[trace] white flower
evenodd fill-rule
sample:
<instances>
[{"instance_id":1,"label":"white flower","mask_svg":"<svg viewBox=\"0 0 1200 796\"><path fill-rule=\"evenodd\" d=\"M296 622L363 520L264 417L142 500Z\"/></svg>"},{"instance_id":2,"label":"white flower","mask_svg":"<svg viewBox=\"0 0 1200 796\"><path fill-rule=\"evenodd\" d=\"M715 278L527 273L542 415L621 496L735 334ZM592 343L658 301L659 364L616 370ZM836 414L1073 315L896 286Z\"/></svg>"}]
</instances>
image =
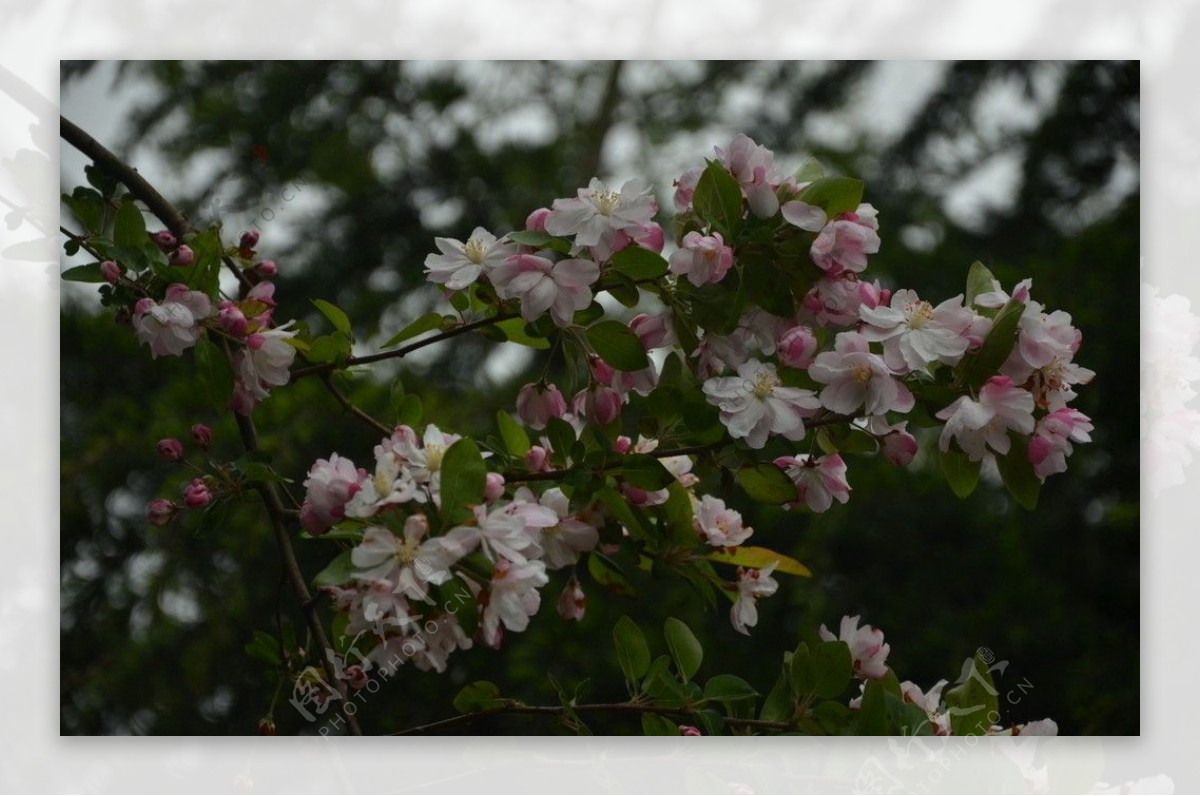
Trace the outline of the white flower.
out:
<instances>
[{"instance_id":1,"label":"white flower","mask_svg":"<svg viewBox=\"0 0 1200 796\"><path fill-rule=\"evenodd\" d=\"M477 226L466 243L447 238L435 238L435 243L442 254L429 254L424 262L428 280L434 283L443 284L450 290L462 290L477 280L481 274L498 265L505 259L518 251L518 247Z\"/></svg>"},{"instance_id":2,"label":"white flower","mask_svg":"<svg viewBox=\"0 0 1200 796\"><path fill-rule=\"evenodd\" d=\"M346 506L346 514L352 517L363 518L374 516L378 511L391 505L414 501L422 503L427 501L428 497L424 490L419 487L412 474L395 454L382 446L375 446L376 468L373 477L361 481L361 490L356 493Z\"/></svg>"},{"instance_id":3,"label":"white flower","mask_svg":"<svg viewBox=\"0 0 1200 796\"><path fill-rule=\"evenodd\" d=\"M924 710L928 718L932 734L939 736L946 736L951 734L950 714L948 710L942 709L942 693L948 681L942 678L927 692L923 692L919 686L908 680L900 684L903 700Z\"/></svg>"},{"instance_id":4,"label":"white flower","mask_svg":"<svg viewBox=\"0 0 1200 796\"><path fill-rule=\"evenodd\" d=\"M429 424L420 439L412 428L402 425L397 427L390 438L384 440L376 450L377 459L382 460L385 452L391 452L416 483L425 486L436 505L440 505L440 482L442 461L446 452L461 436L441 431L435 424ZM484 452L484 459L491 454Z\"/></svg>"},{"instance_id":5,"label":"white flower","mask_svg":"<svg viewBox=\"0 0 1200 796\"><path fill-rule=\"evenodd\" d=\"M1067 469L1066 458L1073 453L1072 442L1082 443L1091 441L1090 433L1094 428L1089 417L1078 411L1067 407L1050 413L1038 421L1034 435L1028 445L1028 455L1038 478L1043 481L1051 474L1063 472Z\"/></svg>"},{"instance_id":6,"label":"white flower","mask_svg":"<svg viewBox=\"0 0 1200 796\"><path fill-rule=\"evenodd\" d=\"M810 249L810 257L817 266L832 276L843 271L860 272L866 268L868 254L878 253L880 241L878 232L877 210L869 204L860 204L855 212L842 214L827 223L818 234Z\"/></svg>"},{"instance_id":7,"label":"white flower","mask_svg":"<svg viewBox=\"0 0 1200 796\"><path fill-rule=\"evenodd\" d=\"M753 529L744 525L740 513L726 507L723 500L709 495L705 495L694 503L694 521L697 528L706 538L707 542L714 547L731 547L739 545L748 539L753 534Z\"/></svg>"},{"instance_id":8,"label":"white flower","mask_svg":"<svg viewBox=\"0 0 1200 796\"><path fill-rule=\"evenodd\" d=\"M907 387L893 376L891 371L881 357L870 352L867 339L857 332L844 332L837 335L834 350L818 354L808 372L814 380L827 385L820 394L820 401L823 406L842 415L851 415L862 406L868 415L879 415L891 411L907 412L913 408L915 401Z\"/></svg>"},{"instance_id":9,"label":"white flower","mask_svg":"<svg viewBox=\"0 0 1200 796\"><path fill-rule=\"evenodd\" d=\"M574 235L577 246L597 246L606 232L613 231L636 233L652 220L658 209L648 184L636 178L625 183L619 192L609 190L598 178L592 178L588 187L579 189L576 198L556 199L553 203L551 213L545 218L545 229L549 234L559 236Z\"/></svg>"},{"instance_id":10,"label":"white flower","mask_svg":"<svg viewBox=\"0 0 1200 796\"><path fill-rule=\"evenodd\" d=\"M232 359L236 378L235 383L234 405L239 412L248 413L253 406L268 397L270 388L286 385L290 380L290 367L296 355L296 349L286 341L296 335L296 331L288 328L294 322L290 321L283 326L248 335L245 349L237 351Z\"/></svg>"},{"instance_id":11,"label":"white flower","mask_svg":"<svg viewBox=\"0 0 1200 796\"><path fill-rule=\"evenodd\" d=\"M752 212L759 218L770 218L778 211L779 205L774 186L780 181L780 176L774 173L773 152L755 142L745 134L738 134L726 149L714 148L719 160L740 183Z\"/></svg>"},{"instance_id":12,"label":"white flower","mask_svg":"<svg viewBox=\"0 0 1200 796\"><path fill-rule=\"evenodd\" d=\"M542 530L558 524L560 518L555 511L536 502L528 488L523 488L515 493L513 502L494 508L489 512L485 506L475 507L475 512L481 549L489 560L505 559L517 564L524 564L528 559L541 557L543 552L539 543Z\"/></svg>"},{"instance_id":13,"label":"white flower","mask_svg":"<svg viewBox=\"0 0 1200 796\"><path fill-rule=\"evenodd\" d=\"M739 568L737 585L738 593L730 613L731 622L735 630L744 635L749 635L748 628L756 626L758 619L756 604L758 598L773 595L778 587L778 583L770 576L779 564L774 562L761 569L752 569L748 570Z\"/></svg>"},{"instance_id":14,"label":"white flower","mask_svg":"<svg viewBox=\"0 0 1200 796\"><path fill-rule=\"evenodd\" d=\"M733 251L724 241L720 233L715 232L710 236L704 236L693 230L685 235L680 248L670 257L669 264L671 273L678 275L685 275L692 285L698 287L704 284L715 284L722 280L732 265L733 259Z\"/></svg>"},{"instance_id":15,"label":"white flower","mask_svg":"<svg viewBox=\"0 0 1200 796\"><path fill-rule=\"evenodd\" d=\"M357 469L352 461L333 453L329 460L318 459L309 471L303 484L307 491L300 513L301 524L309 533L314 535L322 533L345 516L347 503L361 490L364 482L368 480L365 471Z\"/></svg>"},{"instance_id":16,"label":"white flower","mask_svg":"<svg viewBox=\"0 0 1200 796\"><path fill-rule=\"evenodd\" d=\"M793 506L803 503L812 511L820 513L829 510L834 499L843 504L847 503L851 489L846 479L846 466L839 454L829 454L814 460L810 455L802 454L795 457L782 456L774 460L774 464L784 470L797 486L797 499Z\"/></svg>"},{"instance_id":17,"label":"white flower","mask_svg":"<svg viewBox=\"0 0 1200 796\"><path fill-rule=\"evenodd\" d=\"M810 417L821 405L812 391L782 386L774 365L751 359L738 367L738 376L707 379L702 388L709 402L719 407L721 420L733 438L745 438L751 448L763 448L769 434L779 434L792 441L801 440L805 433L803 418Z\"/></svg>"},{"instance_id":18,"label":"white flower","mask_svg":"<svg viewBox=\"0 0 1200 796\"><path fill-rule=\"evenodd\" d=\"M351 551L351 561L361 572L355 576L364 580L386 580L393 584L395 591L413 600L427 600L426 584L440 586L452 577L451 566L472 550L478 542L478 535L465 528L453 528L443 536L423 540L430 527L424 515L415 514L406 521L401 540L385 528L369 527L364 534L362 542Z\"/></svg>"},{"instance_id":19,"label":"white flower","mask_svg":"<svg viewBox=\"0 0 1200 796\"><path fill-rule=\"evenodd\" d=\"M539 500L541 506L554 512L557 518L556 524L541 527L540 545L543 551L544 559L549 570L556 570L576 563L580 553L594 549L599 540L599 534L597 528L579 519L570 512L569 501L561 489L554 487L543 493Z\"/></svg>"},{"instance_id":20,"label":"white flower","mask_svg":"<svg viewBox=\"0 0 1200 796\"><path fill-rule=\"evenodd\" d=\"M464 632L457 618L452 614L445 614L425 621L422 627L421 639L424 643L413 657L413 664L422 671L434 670L440 674L446 670L449 655L459 649L470 649L474 643Z\"/></svg>"},{"instance_id":21,"label":"white flower","mask_svg":"<svg viewBox=\"0 0 1200 796\"><path fill-rule=\"evenodd\" d=\"M163 355L177 356L195 344L204 330L199 321L213 315L210 299L203 292L191 290L185 285L176 283L168 286L163 303L157 304L147 297L136 303L132 324L139 341L150 346L153 358Z\"/></svg>"},{"instance_id":22,"label":"white flower","mask_svg":"<svg viewBox=\"0 0 1200 796\"><path fill-rule=\"evenodd\" d=\"M536 614L540 606L539 588L546 585L549 581L543 561L531 561L524 563L513 563L502 559L497 561L487 594L480 625L481 636L484 643L493 647L498 647L502 639L500 626L518 632L526 630L531 615Z\"/></svg>"},{"instance_id":23,"label":"white flower","mask_svg":"<svg viewBox=\"0 0 1200 796\"><path fill-rule=\"evenodd\" d=\"M1005 376L994 376L981 387L978 402L964 395L935 415L946 422L940 437L940 450L948 451L951 439L956 439L960 447L972 461L980 461L985 457L987 447L1002 455L1010 450L1009 428L1025 436L1033 432L1035 423L1033 416L1034 400L1029 392L1013 385L1012 380Z\"/></svg>"},{"instance_id":24,"label":"white flower","mask_svg":"<svg viewBox=\"0 0 1200 796\"><path fill-rule=\"evenodd\" d=\"M884 677L887 672L886 660L890 652L890 645L884 643L884 634L870 625L858 626L861 617L857 616L845 616L841 621L838 636L834 636L823 623L819 629L819 636L826 641L842 640L849 646L855 674L863 679L878 679Z\"/></svg>"},{"instance_id":25,"label":"white flower","mask_svg":"<svg viewBox=\"0 0 1200 796\"><path fill-rule=\"evenodd\" d=\"M506 259L492 270L491 279L501 297L508 299L519 298L521 302L521 316L530 323L548 310L556 325L563 327L571 325L576 311L586 308L592 301L590 286L599 279L599 267L595 262L585 259L568 259L555 262L533 254L518 254Z\"/></svg>"},{"instance_id":26,"label":"white flower","mask_svg":"<svg viewBox=\"0 0 1200 796\"><path fill-rule=\"evenodd\" d=\"M859 315L867 324L862 330L863 337L872 342L884 341L884 361L895 370L923 371L935 361L950 365L956 364L967 350L970 341L962 333L971 326L975 314L961 305L961 294L934 307L920 299L913 290L897 290L892 296L890 306L860 307Z\"/></svg>"}]
</instances>

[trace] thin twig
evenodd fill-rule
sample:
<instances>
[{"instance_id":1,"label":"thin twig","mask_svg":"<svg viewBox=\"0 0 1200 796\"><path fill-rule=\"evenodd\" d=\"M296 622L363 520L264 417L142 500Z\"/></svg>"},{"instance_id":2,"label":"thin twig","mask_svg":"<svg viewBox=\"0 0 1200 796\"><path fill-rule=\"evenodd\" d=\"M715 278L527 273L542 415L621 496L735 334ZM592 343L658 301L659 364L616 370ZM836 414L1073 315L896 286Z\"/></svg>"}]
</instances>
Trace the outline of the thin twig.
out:
<instances>
[{"instance_id":1,"label":"thin twig","mask_svg":"<svg viewBox=\"0 0 1200 796\"><path fill-rule=\"evenodd\" d=\"M333 383L329 373L320 374L321 380L329 391L344 409L351 412L355 416L385 435L389 436L393 433L393 429L385 425L357 406L340 390Z\"/></svg>"}]
</instances>

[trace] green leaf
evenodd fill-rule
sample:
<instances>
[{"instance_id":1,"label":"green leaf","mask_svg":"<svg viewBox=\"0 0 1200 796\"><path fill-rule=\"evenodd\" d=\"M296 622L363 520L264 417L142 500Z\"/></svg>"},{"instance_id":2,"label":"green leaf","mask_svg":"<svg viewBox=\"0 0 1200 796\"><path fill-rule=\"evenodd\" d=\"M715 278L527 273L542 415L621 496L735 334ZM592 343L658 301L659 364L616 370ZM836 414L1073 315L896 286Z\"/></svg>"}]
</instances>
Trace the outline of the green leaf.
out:
<instances>
[{"instance_id":1,"label":"green leaf","mask_svg":"<svg viewBox=\"0 0 1200 796\"><path fill-rule=\"evenodd\" d=\"M115 217L113 237L114 242L119 245L134 247L140 247L146 244L148 239L144 219L141 212L133 201L129 201L122 204L118 210Z\"/></svg>"},{"instance_id":2,"label":"green leaf","mask_svg":"<svg viewBox=\"0 0 1200 796\"><path fill-rule=\"evenodd\" d=\"M861 180L843 177L826 177L814 181L796 197L801 201L821 208L829 218L848 212L854 212L861 202L865 186Z\"/></svg>"},{"instance_id":3,"label":"green leaf","mask_svg":"<svg viewBox=\"0 0 1200 796\"><path fill-rule=\"evenodd\" d=\"M781 722L790 722L796 710L796 701L790 681L789 668L794 661L794 657L789 653L785 653L783 668L774 685L764 701L759 718L764 721Z\"/></svg>"},{"instance_id":4,"label":"green leaf","mask_svg":"<svg viewBox=\"0 0 1200 796\"><path fill-rule=\"evenodd\" d=\"M626 499L610 486L605 486L596 491L596 497L608 508L612 515L629 533L634 539L645 539L647 535L645 528L633 510Z\"/></svg>"},{"instance_id":5,"label":"green leaf","mask_svg":"<svg viewBox=\"0 0 1200 796\"><path fill-rule=\"evenodd\" d=\"M595 582L607 590L619 596L630 597L636 596L636 591L618 567L608 558L597 552L593 551L588 555L587 570Z\"/></svg>"},{"instance_id":6,"label":"green leaf","mask_svg":"<svg viewBox=\"0 0 1200 796\"><path fill-rule=\"evenodd\" d=\"M443 325L443 316L438 313L432 312L423 315L403 328L380 347L384 349L389 349L405 341L423 333L437 329L441 329Z\"/></svg>"},{"instance_id":7,"label":"green leaf","mask_svg":"<svg viewBox=\"0 0 1200 796\"><path fill-rule=\"evenodd\" d=\"M318 587L342 585L350 581L353 577L355 569L351 559L351 550L345 550L336 557L320 572L313 578L313 585Z\"/></svg>"},{"instance_id":8,"label":"green leaf","mask_svg":"<svg viewBox=\"0 0 1200 796\"><path fill-rule=\"evenodd\" d=\"M493 682L481 680L472 682L463 688L455 697L452 704L454 708L463 714L475 712L501 706L506 702L500 698L500 690Z\"/></svg>"},{"instance_id":9,"label":"green leaf","mask_svg":"<svg viewBox=\"0 0 1200 796\"><path fill-rule=\"evenodd\" d=\"M683 681L689 681L698 670L703 660L703 649L700 642L685 623L675 617L669 617L665 622L664 633L667 646Z\"/></svg>"},{"instance_id":10,"label":"green leaf","mask_svg":"<svg viewBox=\"0 0 1200 796\"><path fill-rule=\"evenodd\" d=\"M872 453L878 450L878 443L872 435L857 426L838 425L821 427L817 431L817 441L820 446L827 454L838 453Z\"/></svg>"},{"instance_id":11,"label":"green leaf","mask_svg":"<svg viewBox=\"0 0 1200 796\"><path fill-rule=\"evenodd\" d=\"M647 713L643 713L641 717L641 723L644 736L679 736L680 732L677 725L672 721L664 716L656 714Z\"/></svg>"},{"instance_id":12,"label":"green leaf","mask_svg":"<svg viewBox=\"0 0 1200 796\"><path fill-rule=\"evenodd\" d=\"M586 336L589 343L594 350L603 360L616 369L628 372L639 371L649 366L649 360L638 336L625 325L617 321L610 320L601 322L587 329Z\"/></svg>"},{"instance_id":13,"label":"green leaf","mask_svg":"<svg viewBox=\"0 0 1200 796\"><path fill-rule=\"evenodd\" d=\"M524 457L532 446L526 430L508 413L500 409L497 413L497 423L507 451L515 457Z\"/></svg>"},{"instance_id":14,"label":"green leaf","mask_svg":"<svg viewBox=\"0 0 1200 796\"><path fill-rule=\"evenodd\" d=\"M643 633L634 621L627 616L622 616L614 626L613 637L619 664L627 682L636 687L642 676L646 674L651 662L650 652Z\"/></svg>"},{"instance_id":15,"label":"green leaf","mask_svg":"<svg viewBox=\"0 0 1200 796\"><path fill-rule=\"evenodd\" d=\"M570 240L554 236L546 232L530 231L516 231L508 234L506 239L519 244L529 246L539 249L551 249L567 255L573 246Z\"/></svg>"},{"instance_id":16,"label":"green leaf","mask_svg":"<svg viewBox=\"0 0 1200 796\"><path fill-rule=\"evenodd\" d=\"M223 350L206 336L200 338L192 350L196 371L201 385L211 407L224 410L232 394L234 386L233 372Z\"/></svg>"},{"instance_id":17,"label":"green leaf","mask_svg":"<svg viewBox=\"0 0 1200 796\"><path fill-rule=\"evenodd\" d=\"M414 394L405 394L395 406L396 418L397 424L413 427L420 422L423 414L423 406L420 397Z\"/></svg>"},{"instance_id":18,"label":"green leaf","mask_svg":"<svg viewBox=\"0 0 1200 796\"><path fill-rule=\"evenodd\" d=\"M698 216L709 224L716 227L724 234L727 241L733 239L741 224L743 212L743 200L741 188L737 181L719 162L710 161L698 181L693 196L693 209Z\"/></svg>"},{"instance_id":19,"label":"green leaf","mask_svg":"<svg viewBox=\"0 0 1200 796\"><path fill-rule=\"evenodd\" d=\"M483 503L486 478L486 467L478 446L472 439L464 437L451 445L444 455L441 470L441 489L442 515L448 525L470 516L472 506Z\"/></svg>"},{"instance_id":20,"label":"green leaf","mask_svg":"<svg viewBox=\"0 0 1200 796\"><path fill-rule=\"evenodd\" d=\"M93 164L90 164L85 167L85 177L90 185L97 189L105 198L109 197L113 195L118 187L119 183L108 171Z\"/></svg>"},{"instance_id":21,"label":"green leaf","mask_svg":"<svg viewBox=\"0 0 1200 796\"><path fill-rule=\"evenodd\" d=\"M703 695L705 699L720 702L725 705L728 712L733 715L742 711L734 709L748 705L752 708L752 701L760 695L743 679L733 674L719 674L709 679L704 686Z\"/></svg>"},{"instance_id":22,"label":"green leaf","mask_svg":"<svg viewBox=\"0 0 1200 796\"><path fill-rule=\"evenodd\" d=\"M628 276L614 272L611 276L611 284L606 285L606 289L612 297L624 306L630 308L636 307L641 300L641 294L639 288Z\"/></svg>"},{"instance_id":23,"label":"green leaf","mask_svg":"<svg viewBox=\"0 0 1200 796\"><path fill-rule=\"evenodd\" d=\"M853 667L849 646L844 641L824 641L812 648L811 657L814 679L812 692L818 697L832 698L842 695L853 676Z\"/></svg>"},{"instance_id":24,"label":"green leaf","mask_svg":"<svg viewBox=\"0 0 1200 796\"><path fill-rule=\"evenodd\" d=\"M751 498L759 502L777 505L797 500L797 487L788 475L779 467L771 463L760 463L739 470L736 475L737 481Z\"/></svg>"},{"instance_id":25,"label":"green leaf","mask_svg":"<svg viewBox=\"0 0 1200 796\"><path fill-rule=\"evenodd\" d=\"M245 645L244 650L251 657L271 666L279 666L281 662L279 651L279 641L273 636L262 631L254 631L253 640Z\"/></svg>"},{"instance_id":26,"label":"green leaf","mask_svg":"<svg viewBox=\"0 0 1200 796\"><path fill-rule=\"evenodd\" d=\"M996 457L998 468L1007 489L1020 506L1032 512L1036 507L1042 483L1035 473L1028 455L1028 439L1014 432L1009 431L1010 449L1008 455Z\"/></svg>"},{"instance_id":27,"label":"green leaf","mask_svg":"<svg viewBox=\"0 0 1200 796\"><path fill-rule=\"evenodd\" d=\"M610 267L614 270L634 280L652 279L665 275L668 271L668 261L659 254L647 249L631 245L615 253L611 258Z\"/></svg>"},{"instance_id":28,"label":"green leaf","mask_svg":"<svg viewBox=\"0 0 1200 796\"><path fill-rule=\"evenodd\" d=\"M980 294L993 291L995 283L995 279L991 271L978 261L974 261L970 267L968 272L964 302L964 306L969 308L973 307L975 300Z\"/></svg>"},{"instance_id":29,"label":"green leaf","mask_svg":"<svg viewBox=\"0 0 1200 796\"><path fill-rule=\"evenodd\" d=\"M649 491L655 491L667 488L676 480L674 475L663 465L659 459L649 454L633 454L626 457L619 473L625 482L637 488Z\"/></svg>"},{"instance_id":30,"label":"green leaf","mask_svg":"<svg viewBox=\"0 0 1200 796\"><path fill-rule=\"evenodd\" d=\"M967 454L951 446L948 450L940 452L940 459L941 469L955 495L961 499L968 497L975 489L978 484L981 462L972 462Z\"/></svg>"},{"instance_id":31,"label":"green leaf","mask_svg":"<svg viewBox=\"0 0 1200 796\"><path fill-rule=\"evenodd\" d=\"M214 300L218 297L222 250L220 238L216 230L210 230L188 236L186 240L195 253L195 260L192 265L183 269L171 269L177 275L181 270L185 273L181 280L191 288L203 292ZM138 249L139 253L144 249Z\"/></svg>"},{"instance_id":32,"label":"green leaf","mask_svg":"<svg viewBox=\"0 0 1200 796\"><path fill-rule=\"evenodd\" d=\"M785 666L785 673L788 677L792 692L798 697L813 694L816 687L816 673L811 651L806 642L800 642L795 652L791 654L790 659Z\"/></svg>"},{"instance_id":33,"label":"green leaf","mask_svg":"<svg viewBox=\"0 0 1200 796\"><path fill-rule=\"evenodd\" d=\"M709 553L707 557L710 561L744 567L762 568L772 563L777 563L776 572L803 577L811 577L812 573L807 567L795 559L767 548L752 546L738 546L727 550Z\"/></svg>"},{"instance_id":34,"label":"green leaf","mask_svg":"<svg viewBox=\"0 0 1200 796\"><path fill-rule=\"evenodd\" d=\"M480 333L486 335L491 331L497 331L502 335L501 340L537 349L548 349L551 343L542 335L530 333L524 320L518 317L505 320L490 327L480 327Z\"/></svg>"},{"instance_id":35,"label":"green leaf","mask_svg":"<svg viewBox=\"0 0 1200 796\"><path fill-rule=\"evenodd\" d=\"M810 158L799 167L795 173L794 178L797 183L802 183L814 181L825 177L825 170L821 163L814 158Z\"/></svg>"},{"instance_id":36,"label":"green leaf","mask_svg":"<svg viewBox=\"0 0 1200 796\"><path fill-rule=\"evenodd\" d=\"M312 303L333 326L336 330L341 332L348 337L352 337L352 329L350 320L343 310L331 303L321 299L313 299Z\"/></svg>"},{"instance_id":37,"label":"green leaf","mask_svg":"<svg viewBox=\"0 0 1200 796\"><path fill-rule=\"evenodd\" d=\"M106 281L100 270L100 263L96 262L70 268L63 272L61 276L62 280L86 283L102 283Z\"/></svg>"},{"instance_id":38,"label":"green leaf","mask_svg":"<svg viewBox=\"0 0 1200 796\"><path fill-rule=\"evenodd\" d=\"M90 188L79 186L74 189L71 195L62 194L62 200L81 223L88 231L99 234L103 232L104 207L105 203L101 194Z\"/></svg>"},{"instance_id":39,"label":"green leaf","mask_svg":"<svg viewBox=\"0 0 1200 796\"><path fill-rule=\"evenodd\" d=\"M888 718L886 702L887 694L881 682L876 680L867 680L865 687L861 707L858 713L855 735L880 736L888 734Z\"/></svg>"},{"instance_id":40,"label":"green leaf","mask_svg":"<svg viewBox=\"0 0 1200 796\"><path fill-rule=\"evenodd\" d=\"M1015 344L1018 325L1025 308L1024 304L1015 300L1009 300L994 319L992 328L979 350L964 358L955 371L965 376L967 382L972 388L977 389L990 378L995 375L1008 358Z\"/></svg>"},{"instance_id":41,"label":"green leaf","mask_svg":"<svg viewBox=\"0 0 1200 796\"><path fill-rule=\"evenodd\" d=\"M549 418L545 430L546 437L556 457L565 465L576 444L577 436L573 427L567 422L560 418Z\"/></svg>"},{"instance_id":42,"label":"green leaf","mask_svg":"<svg viewBox=\"0 0 1200 796\"><path fill-rule=\"evenodd\" d=\"M986 662L978 655L966 661L956 684L943 692L943 698L948 707L953 735L983 735L991 725L990 716L998 716L998 694Z\"/></svg>"},{"instance_id":43,"label":"green leaf","mask_svg":"<svg viewBox=\"0 0 1200 796\"><path fill-rule=\"evenodd\" d=\"M321 363L334 362L341 358L348 357L351 352L351 340L339 330L330 334L317 337L311 341L307 357L312 363Z\"/></svg>"}]
</instances>

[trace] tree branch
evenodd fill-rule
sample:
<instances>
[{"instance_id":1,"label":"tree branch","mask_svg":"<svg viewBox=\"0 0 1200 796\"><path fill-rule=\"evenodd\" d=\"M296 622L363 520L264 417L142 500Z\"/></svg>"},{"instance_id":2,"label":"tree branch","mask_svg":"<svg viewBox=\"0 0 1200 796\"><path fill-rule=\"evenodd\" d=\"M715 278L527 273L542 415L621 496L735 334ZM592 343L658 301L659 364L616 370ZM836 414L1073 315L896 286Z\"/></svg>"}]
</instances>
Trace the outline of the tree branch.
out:
<instances>
[{"instance_id":1,"label":"tree branch","mask_svg":"<svg viewBox=\"0 0 1200 796\"><path fill-rule=\"evenodd\" d=\"M332 381L330 374L323 373L319 376L327 389L339 403L346 410L386 436L391 436L393 430L376 419L353 403Z\"/></svg>"}]
</instances>

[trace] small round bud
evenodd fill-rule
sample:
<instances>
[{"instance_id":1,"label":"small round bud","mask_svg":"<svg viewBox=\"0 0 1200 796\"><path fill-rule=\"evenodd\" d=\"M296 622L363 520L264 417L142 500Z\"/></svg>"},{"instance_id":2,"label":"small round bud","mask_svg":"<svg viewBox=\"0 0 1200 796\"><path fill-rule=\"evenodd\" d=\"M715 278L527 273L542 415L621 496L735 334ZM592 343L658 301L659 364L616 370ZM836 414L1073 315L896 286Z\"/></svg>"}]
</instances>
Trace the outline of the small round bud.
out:
<instances>
[{"instance_id":1,"label":"small round bud","mask_svg":"<svg viewBox=\"0 0 1200 796\"><path fill-rule=\"evenodd\" d=\"M696 727L691 725L678 725L679 733L682 736L701 736L702 734L700 730Z\"/></svg>"},{"instance_id":2,"label":"small round bud","mask_svg":"<svg viewBox=\"0 0 1200 796\"><path fill-rule=\"evenodd\" d=\"M272 260L266 260L259 263L255 266L259 273L266 277L272 277L278 274L278 267L276 262Z\"/></svg>"},{"instance_id":3,"label":"small round bud","mask_svg":"<svg viewBox=\"0 0 1200 796\"><path fill-rule=\"evenodd\" d=\"M191 434L194 441L200 448L207 449L211 442L213 434L211 428L203 424L196 424L191 427Z\"/></svg>"},{"instance_id":4,"label":"small round bud","mask_svg":"<svg viewBox=\"0 0 1200 796\"><path fill-rule=\"evenodd\" d=\"M116 284L122 272L121 268L115 261L107 260L100 263L100 271L105 281L112 285Z\"/></svg>"},{"instance_id":5,"label":"small round bud","mask_svg":"<svg viewBox=\"0 0 1200 796\"><path fill-rule=\"evenodd\" d=\"M535 210L528 216L525 222L526 231L545 232L545 223L546 219L550 214L552 210L543 207Z\"/></svg>"},{"instance_id":6,"label":"small round bud","mask_svg":"<svg viewBox=\"0 0 1200 796\"><path fill-rule=\"evenodd\" d=\"M168 258L169 264L179 267L186 267L194 264L195 256L193 251L188 245L182 245L171 252Z\"/></svg>"},{"instance_id":7,"label":"small round bud","mask_svg":"<svg viewBox=\"0 0 1200 796\"><path fill-rule=\"evenodd\" d=\"M197 478L192 481L185 490L184 502L187 507L192 508L201 508L207 505L211 500L212 496L208 487L202 479Z\"/></svg>"},{"instance_id":8,"label":"small round bud","mask_svg":"<svg viewBox=\"0 0 1200 796\"><path fill-rule=\"evenodd\" d=\"M179 462L183 457L183 445L178 439L170 438L165 438L158 441L156 448L159 457L168 462Z\"/></svg>"},{"instance_id":9,"label":"small round bud","mask_svg":"<svg viewBox=\"0 0 1200 796\"><path fill-rule=\"evenodd\" d=\"M548 469L548 463L549 455L547 449L541 446L533 445L525 455L525 462L526 466L530 472L541 472Z\"/></svg>"},{"instance_id":10,"label":"small round bud","mask_svg":"<svg viewBox=\"0 0 1200 796\"><path fill-rule=\"evenodd\" d=\"M162 498L157 498L149 502L147 506L147 517L150 523L157 527L165 527L171 523L180 509L178 505L172 502Z\"/></svg>"},{"instance_id":11,"label":"small round bud","mask_svg":"<svg viewBox=\"0 0 1200 796\"><path fill-rule=\"evenodd\" d=\"M243 233L240 238L239 243L239 250L244 251L253 251L259 240L259 232L251 230Z\"/></svg>"},{"instance_id":12,"label":"small round bud","mask_svg":"<svg viewBox=\"0 0 1200 796\"><path fill-rule=\"evenodd\" d=\"M488 504L492 503L498 499L504 494L505 480L499 473L487 472L485 480L485 486L484 497Z\"/></svg>"},{"instance_id":13,"label":"small round bud","mask_svg":"<svg viewBox=\"0 0 1200 796\"><path fill-rule=\"evenodd\" d=\"M277 734L277 730L276 725L272 719L268 717L264 717L257 722L256 731L258 735L267 736L273 736Z\"/></svg>"},{"instance_id":14,"label":"small round bud","mask_svg":"<svg viewBox=\"0 0 1200 796\"><path fill-rule=\"evenodd\" d=\"M154 243L164 252L170 252L178 246L178 239L171 231L163 230L152 235Z\"/></svg>"},{"instance_id":15,"label":"small round bud","mask_svg":"<svg viewBox=\"0 0 1200 796\"><path fill-rule=\"evenodd\" d=\"M368 685L369 677L364 670L361 665L352 665L345 668L343 676L350 686L356 690L360 690Z\"/></svg>"},{"instance_id":16,"label":"small round bud","mask_svg":"<svg viewBox=\"0 0 1200 796\"><path fill-rule=\"evenodd\" d=\"M573 576L568 582L560 595L557 605L557 609L561 618L568 621L581 621L585 615L586 605L586 597L578 580Z\"/></svg>"},{"instance_id":17,"label":"small round bud","mask_svg":"<svg viewBox=\"0 0 1200 796\"><path fill-rule=\"evenodd\" d=\"M518 394L516 403L517 413L521 420L532 429L539 430L544 428L550 418L560 418L566 412L566 402L556 385L543 383L530 383L522 387Z\"/></svg>"}]
</instances>

